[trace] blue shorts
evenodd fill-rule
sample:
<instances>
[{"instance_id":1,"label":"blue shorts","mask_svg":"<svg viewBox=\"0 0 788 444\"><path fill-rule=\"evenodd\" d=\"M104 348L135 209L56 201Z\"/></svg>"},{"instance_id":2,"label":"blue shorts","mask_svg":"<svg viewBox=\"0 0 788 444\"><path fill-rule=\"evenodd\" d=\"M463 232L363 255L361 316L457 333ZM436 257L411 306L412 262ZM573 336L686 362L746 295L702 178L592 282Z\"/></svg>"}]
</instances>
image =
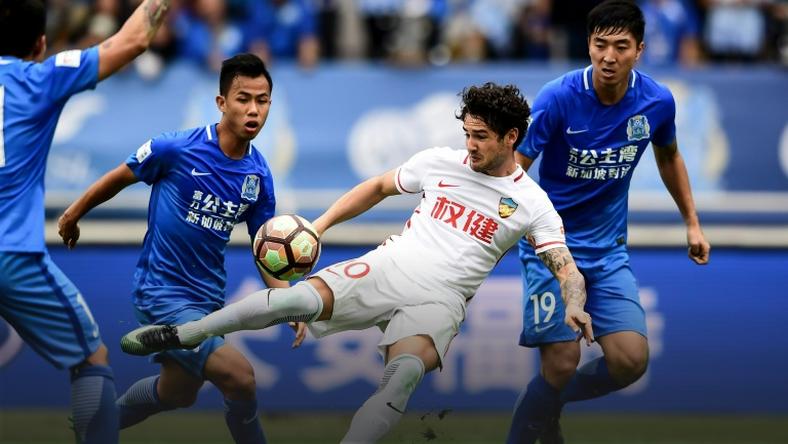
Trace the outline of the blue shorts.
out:
<instances>
[{"instance_id":1,"label":"blue shorts","mask_svg":"<svg viewBox=\"0 0 788 444\"><path fill-rule=\"evenodd\" d=\"M646 326L645 313L640 304L637 282L629 265L629 256L624 250L600 258L588 259L574 259L586 282L587 296L585 311L591 315L593 329L595 337L600 337L611 333L623 331L634 331L646 337ZM543 344L575 340L576 335L564 322L564 307L558 282L538 257L531 253L521 255L523 266L524 288L523 299L524 307L523 330L520 337L520 346L535 347Z\"/></svg>"},{"instance_id":2,"label":"blue shorts","mask_svg":"<svg viewBox=\"0 0 788 444\"><path fill-rule=\"evenodd\" d=\"M0 314L16 331L29 346L58 369L70 368L82 362L96 351L101 344L99 329L86 303L76 287L52 261L48 253L0 252Z\"/></svg>"},{"instance_id":3,"label":"blue shorts","mask_svg":"<svg viewBox=\"0 0 788 444\"><path fill-rule=\"evenodd\" d=\"M164 357L173 360L195 377L201 379L205 379L204 370L205 365L210 355L225 343L223 337L211 337L200 344L197 348L191 349L169 350L153 355L151 359L152 362L160 363ZM141 325L158 324L178 325L202 318L211 313L203 308L185 305L165 315L154 315L138 307L135 310L135 314Z\"/></svg>"}]
</instances>

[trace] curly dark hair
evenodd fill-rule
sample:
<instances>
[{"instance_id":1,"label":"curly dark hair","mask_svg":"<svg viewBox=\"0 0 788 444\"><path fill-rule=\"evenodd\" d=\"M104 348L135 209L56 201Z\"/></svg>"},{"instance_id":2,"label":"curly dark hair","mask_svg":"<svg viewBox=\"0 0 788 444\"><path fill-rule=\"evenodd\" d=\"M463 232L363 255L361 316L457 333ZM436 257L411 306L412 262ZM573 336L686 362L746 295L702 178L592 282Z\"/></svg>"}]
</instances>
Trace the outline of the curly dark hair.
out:
<instances>
[{"instance_id":1,"label":"curly dark hair","mask_svg":"<svg viewBox=\"0 0 788 444\"><path fill-rule=\"evenodd\" d=\"M525 135L530 114L530 107L518 88L512 84L501 86L488 81L484 85L467 87L459 94L462 98L461 109L455 117L463 122L466 116L470 115L484 121L489 128L496 133L499 139L514 127L518 130L518 137L513 147L518 147Z\"/></svg>"}]
</instances>

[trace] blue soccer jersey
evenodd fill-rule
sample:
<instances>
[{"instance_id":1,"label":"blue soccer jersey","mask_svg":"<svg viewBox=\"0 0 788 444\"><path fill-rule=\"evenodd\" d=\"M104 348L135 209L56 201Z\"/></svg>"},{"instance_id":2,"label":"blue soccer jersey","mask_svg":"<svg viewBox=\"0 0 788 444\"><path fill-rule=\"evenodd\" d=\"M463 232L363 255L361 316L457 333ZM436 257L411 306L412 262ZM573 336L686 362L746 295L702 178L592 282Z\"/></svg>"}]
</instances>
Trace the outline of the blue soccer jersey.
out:
<instances>
[{"instance_id":1,"label":"blue soccer jersey","mask_svg":"<svg viewBox=\"0 0 788 444\"><path fill-rule=\"evenodd\" d=\"M25 61L9 56L0 56L0 251L19 252L45 252L44 237L44 178L47 158L60 114L70 96L86 89L94 88L98 80L98 51L95 47L90 49L65 51L49 58L42 63Z\"/></svg>"},{"instance_id":2,"label":"blue soccer jersey","mask_svg":"<svg viewBox=\"0 0 788 444\"><path fill-rule=\"evenodd\" d=\"M134 303L140 309L153 316L161 316L175 312L187 305L200 308L209 313L223 306L226 277L224 262L226 246L233 228L238 222L246 222L250 236L254 237L257 228L274 214L275 202L272 175L261 153L251 146L243 159L235 160L228 157L220 150L215 124L175 133L166 133L147 142L129 157L126 163L139 179L152 186L148 212L148 230L144 239L143 250L136 269Z\"/></svg>"},{"instance_id":3,"label":"blue soccer jersey","mask_svg":"<svg viewBox=\"0 0 788 444\"><path fill-rule=\"evenodd\" d=\"M540 91L533 105L532 122L523 143L517 148L520 153L530 158L542 155L539 171L541 187L545 190L564 221L568 246L575 256L596 256L612 250L626 243L628 191L634 169L650 142L665 146L675 141L675 103L669 90L646 75L634 70L629 78L627 94L613 106L603 105L597 98L592 82L592 66L581 70L572 71L549 83ZM520 250L529 248L523 243Z\"/></svg>"}]
</instances>

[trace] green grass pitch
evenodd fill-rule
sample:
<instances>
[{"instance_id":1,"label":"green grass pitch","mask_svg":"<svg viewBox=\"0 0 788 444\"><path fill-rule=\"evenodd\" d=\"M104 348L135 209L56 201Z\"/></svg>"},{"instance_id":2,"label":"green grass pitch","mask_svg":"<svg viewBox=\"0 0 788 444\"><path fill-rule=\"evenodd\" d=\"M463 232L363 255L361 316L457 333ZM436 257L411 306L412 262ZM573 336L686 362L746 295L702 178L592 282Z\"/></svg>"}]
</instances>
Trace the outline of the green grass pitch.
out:
<instances>
[{"instance_id":1,"label":"green grass pitch","mask_svg":"<svg viewBox=\"0 0 788 444\"><path fill-rule=\"evenodd\" d=\"M788 416L732 416L585 414L568 413L562 422L567 442L573 444L735 444L788 444ZM448 412L441 416L438 412L427 413L409 412L383 443L436 443L474 444L503 443L509 422L509 415L504 412L498 413ZM121 444L208 444L231 443L221 411L194 411L165 412L121 432ZM283 443L302 444L339 442L350 420L351 414L294 412L285 414L263 414L262 419L268 440L272 444ZM6 444L37 443L57 444L74 443L73 438L68 428L67 411L36 410L0 410L0 442Z\"/></svg>"}]
</instances>

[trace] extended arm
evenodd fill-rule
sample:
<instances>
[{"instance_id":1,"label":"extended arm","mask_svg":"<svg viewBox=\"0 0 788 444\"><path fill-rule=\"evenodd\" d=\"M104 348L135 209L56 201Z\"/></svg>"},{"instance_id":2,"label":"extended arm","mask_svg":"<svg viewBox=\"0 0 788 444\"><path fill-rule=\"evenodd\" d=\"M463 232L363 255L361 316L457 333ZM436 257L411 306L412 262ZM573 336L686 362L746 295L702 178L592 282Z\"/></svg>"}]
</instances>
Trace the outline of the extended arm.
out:
<instances>
[{"instance_id":1,"label":"extended arm","mask_svg":"<svg viewBox=\"0 0 788 444\"><path fill-rule=\"evenodd\" d=\"M694 202L684 161L678 150L676 140L671 144L664 146L654 145L655 158L662 180L678 207L687 228L688 255L695 263L703 265L709 262L710 246L706 240L701 229Z\"/></svg>"},{"instance_id":2,"label":"extended arm","mask_svg":"<svg viewBox=\"0 0 788 444\"><path fill-rule=\"evenodd\" d=\"M313 222L320 236L330 227L361 214L378 204L386 197L400 194L394 183L395 169L381 175L369 179L356 186L337 200L329 209Z\"/></svg>"},{"instance_id":3,"label":"extended arm","mask_svg":"<svg viewBox=\"0 0 788 444\"><path fill-rule=\"evenodd\" d=\"M78 221L93 208L113 197L124 188L138 181L131 169L124 163L106 174L92 185L74 202L67 208L58 220L58 233L69 248L73 248L78 240L80 234L79 230Z\"/></svg>"},{"instance_id":4,"label":"extended arm","mask_svg":"<svg viewBox=\"0 0 788 444\"><path fill-rule=\"evenodd\" d=\"M582 336L586 338L586 342L590 345L594 340L590 316L583 310L586 300L585 282L574 261L569 251L565 246L548 250L538 254L538 256L560 283L561 293L565 308L565 323L578 334L578 340L582 331Z\"/></svg>"},{"instance_id":5,"label":"extended arm","mask_svg":"<svg viewBox=\"0 0 788 444\"><path fill-rule=\"evenodd\" d=\"M143 0L117 33L105 40L99 47L99 80L103 80L130 62L148 48L156 32L163 21L170 4L170 0Z\"/></svg>"}]
</instances>

